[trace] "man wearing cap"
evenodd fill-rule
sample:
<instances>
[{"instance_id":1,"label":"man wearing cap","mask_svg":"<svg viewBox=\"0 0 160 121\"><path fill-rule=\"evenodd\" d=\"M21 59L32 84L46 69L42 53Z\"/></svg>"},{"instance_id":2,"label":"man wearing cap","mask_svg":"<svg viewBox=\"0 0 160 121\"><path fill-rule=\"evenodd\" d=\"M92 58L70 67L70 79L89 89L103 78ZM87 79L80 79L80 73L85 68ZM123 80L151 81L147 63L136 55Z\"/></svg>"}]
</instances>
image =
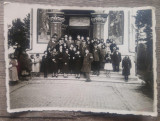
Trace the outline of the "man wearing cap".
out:
<instances>
[{"instance_id":1,"label":"man wearing cap","mask_svg":"<svg viewBox=\"0 0 160 121\"><path fill-rule=\"evenodd\" d=\"M86 79L87 82L91 81L90 77L91 65L91 64L93 60L93 56L90 52L89 54L89 50L87 48L85 51L85 55L83 61L82 67L81 71L84 72Z\"/></svg>"}]
</instances>

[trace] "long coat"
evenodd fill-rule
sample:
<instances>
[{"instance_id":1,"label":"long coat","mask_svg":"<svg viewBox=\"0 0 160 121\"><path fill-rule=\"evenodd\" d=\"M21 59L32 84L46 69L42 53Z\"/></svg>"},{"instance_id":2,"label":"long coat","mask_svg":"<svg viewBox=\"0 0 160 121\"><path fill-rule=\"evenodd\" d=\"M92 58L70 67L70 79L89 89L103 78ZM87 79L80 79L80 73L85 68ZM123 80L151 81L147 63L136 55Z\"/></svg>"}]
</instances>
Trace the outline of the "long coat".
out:
<instances>
[{"instance_id":1,"label":"long coat","mask_svg":"<svg viewBox=\"0 0 160 121\"><path fill-rule=\"evenodd\" d=\"M80 73L82 66L82 55L78 54L76 54L75 57L74 70L75 73Z\"/></svg>"},{"instance_id":2,"label":"long coat","mask_svg":"<svg viewBox=\"0 0 160 121\"><path fill-rule=\"evenodd\" d=\"M43 56L42 59L42 65L41 63L42 72L48 72L48 66L49 58L47 56Z\"/></svg>"},{"instance_id":3,"label":"long coat","mask_svg":"<svg viewBox=\"0 0 160 121\"><path fill-rule=\"evenodd\" d=\"M62 69L63 65L63 52L59 52L57 55L58 63L58 68L61 69Z\"/></svg>"},{"instance_id":4,"label":"long coat","mask_svg":"<svg viewBox=\"0 0 160 121\"><path fill-rule=\"evenodd\" d=\"M111 55L112 63L115 65L119 65L119 64L121 61L121 53L120 52L116 53L118 52L114 52L112 56Z\"/></svg>"},{"instance_id":5,"label":"long coat","mask_svg":"<svg viewBox=\"0 0 160 121\"><path fill-rule=\"evenodd\" d=\"M129 58L124 58L122 62L122 66L123 70L122 73L125 77L126 76L130 75L131 61Z\"/></svg>"},{"instance_id":6,"label":"long coat","mask_svg":"<svg viewBox=\"0 0 160 121\"><path fill-rule=\"evenodd\" d=\"M69 66L70 70L74 70L75 57L75 52L73 50L69 50Z\"/></svg>"},{"instance_id":7,"label":"long coat","mask_svg":"<svg viewBox=\"0 0 160 121\"><path fill-rule=\"evenodd\" d=\"M47 48L47 51L49 47L51 50L56 47L57 43L58 42L55 42L49 41Z\"/></svg>"},{"instance_id":8,"label":"long coat","mask_svg":"<svg viewBox=\"0 0 160 121\"><path fill-rule=\"evenodd\" d=\"M94 61L100 61L100 52L99 48L95 48L93 51L93 55Z\"/></svg>"},{"instance_id":9,"label":"long coat","mask_svg":"<svg viewBox=\"0 0 160 121\"><path fill-rule=\"evenodd\" d=\"M18 79L17 66L18 64L16 59L11 59L10 63L11 67L9 70L10 70L10 74L9 72L10 76L11 81L18 81L20 79Z\"/></svg>"},{"instance_id":10,"label":"long coat","mask_svg":"<svg viewBox=\"0 0 160 121\"><path fill-rule=\"evenodd\" d=\"M100 60L101 62L105 62L106 50L106 48L102 48L100 51Z\"/></svg>"},{"instance_id":11,"label":"long coat","mask_svg":"<svg viewBox=\"0 0 160 121\"><path fill-rule=\"evenodd\" d=\"M91 70L91 64L93 60L93 55L90 53L86 55L84 55L82 67L81 71L84 72L89 73Z\"/></svg>"},{"instance_id":12,"label":"long coat","mask_svg":"<svg viewBox=\"0 0 160 121\"><path fill-rule=\"evenodd\" d=\"M53 52L51 57L52 63L51 62L52 72L57 73L58 71L58 60L57 55L58 53L56 51L54 54Z\"/></svg>"},{"instance_id":13,"label":"long coat","mask_svg":"<svg viewBox=\"0 0 160 121\"><path fill-rule=\"evenodd\" d=\"M20 66L21 64L20 68L20 72L24 71L24 70L28 72L30 72L32 69L32 65L31 61L28 56L28 54L24 53L26 54L21 54L19 60Z\"/></svg>"},{"instance_id":14,"label":"long coat","mask_svg":"<svg viewBox=\"0 0 160 121\"><path fill-rule=\"evenodd\" d=\"M63 65L62 69L63 73L68 73L69 71L69 54L65 53L63 55Z\"/></svg>"}]
</instances>

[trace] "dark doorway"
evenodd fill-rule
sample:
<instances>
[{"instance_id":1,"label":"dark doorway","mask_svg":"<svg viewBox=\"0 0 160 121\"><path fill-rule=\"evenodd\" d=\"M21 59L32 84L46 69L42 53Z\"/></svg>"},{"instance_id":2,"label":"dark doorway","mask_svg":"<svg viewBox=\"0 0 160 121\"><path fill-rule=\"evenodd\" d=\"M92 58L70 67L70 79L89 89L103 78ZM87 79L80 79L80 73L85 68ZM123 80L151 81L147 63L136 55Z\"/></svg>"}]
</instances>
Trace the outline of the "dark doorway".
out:
<instances>
[{"instance_id":1,"label":"dark doorway","mask_svg":"<svg viewBox=\"0 0 160 121\"><path fill-rule=\"evenodd\" d=\"M88 35L90 38L90 30L85 28L86 29L82 28L70 28L68 34L72 36L73 40L76 40L77 39L77 35L84 36L85 40Z\"/></svg>"}]
</instances>

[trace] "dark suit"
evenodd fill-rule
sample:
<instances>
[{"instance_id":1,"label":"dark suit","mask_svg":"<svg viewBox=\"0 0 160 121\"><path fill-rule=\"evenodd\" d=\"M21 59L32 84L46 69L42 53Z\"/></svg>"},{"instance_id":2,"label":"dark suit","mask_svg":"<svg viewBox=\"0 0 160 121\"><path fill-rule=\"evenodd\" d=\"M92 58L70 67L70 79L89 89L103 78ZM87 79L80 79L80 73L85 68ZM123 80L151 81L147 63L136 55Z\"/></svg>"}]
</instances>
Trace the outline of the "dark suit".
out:
<instances>
[{"instance_id":1,"label":"dark suit","mask_svg":"<svg viewBox=\"0 0 160 121\"><path fill-rule=\"evenodd\" d=\"M100 65L100 52L99 48L94 48L93 53L93 69L96 74L99 75Z\"/></svg>"},{"instance_id":2,"label":"dark suit","mask_svg":"<svg viewBox=\"0 0 160 121\"><path fill-rule=\"evenodd\" d=\"M131 62L130 58L124 58L122 62L122 66L123 70L122 73L125 77L126 80L128 80L128 75L130 75Z\"/></svg>"},{"instance_id":3,"label":"dark suit","mask_svg":"<svg viewBox=\"0 0 160 121\"><path fill-rule=\"evenodd\" d=\"M47 77L48 73L48 62L49 60L47 56L43 56L42 59L42 69L44 73L44 77Z\"/></svg>"},{"instance_id":4,"label":"dark suit","mask_svg":"<svg viewBox=\"0 0 160 121\"><path fill-rule=\"evenodd\" d=\"M119 69L119 65L121 61L121 53L119 52L113 52L113 55L111 56L113 68L113 71L117 71L118 73Z\"/></svg>"}]
</instances>

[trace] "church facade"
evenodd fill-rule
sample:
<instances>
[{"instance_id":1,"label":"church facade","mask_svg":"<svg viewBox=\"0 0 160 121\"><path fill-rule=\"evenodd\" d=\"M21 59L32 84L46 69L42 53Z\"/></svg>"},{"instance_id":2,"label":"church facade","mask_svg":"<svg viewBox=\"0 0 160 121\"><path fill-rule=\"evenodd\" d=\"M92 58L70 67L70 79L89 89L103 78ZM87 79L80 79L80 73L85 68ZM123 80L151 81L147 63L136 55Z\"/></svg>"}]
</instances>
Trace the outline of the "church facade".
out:
<instances>
[{"instance_id":1,"label":"church facade","mask_svg":"<svg viewBox=\"0 0 160 121\"><path fill-rule=\"evenodd\" d=\"M117 46L118 46L123 58L125 55L129 55L130 58L132 62L131 74L133 77L136 73L136 53L135 49L136 43L135 44L136 38L135 23L134 16L135 12L131 9L116 10L112 9L103 9L99 10L91 9L84 9L80 8L72 9L71 8L65 9L49 9L33 8L31 14L31 49L27 52L30 54L34 54L38 53L43 54L47 47L47 45L51 37L56 33L58 36L58 38L67 34L67 35L71 35L74 40L76 39L77 35L84 36L86 40L86 37L90 37L92 39L96 38L100 39L104 39L105 42L108 39L112 39L116 41Z\"/></svg>"}]
</instances>

